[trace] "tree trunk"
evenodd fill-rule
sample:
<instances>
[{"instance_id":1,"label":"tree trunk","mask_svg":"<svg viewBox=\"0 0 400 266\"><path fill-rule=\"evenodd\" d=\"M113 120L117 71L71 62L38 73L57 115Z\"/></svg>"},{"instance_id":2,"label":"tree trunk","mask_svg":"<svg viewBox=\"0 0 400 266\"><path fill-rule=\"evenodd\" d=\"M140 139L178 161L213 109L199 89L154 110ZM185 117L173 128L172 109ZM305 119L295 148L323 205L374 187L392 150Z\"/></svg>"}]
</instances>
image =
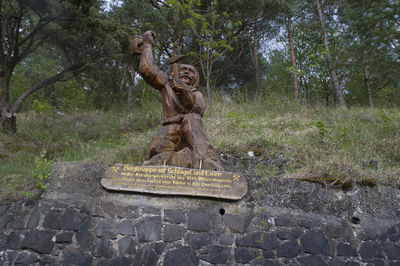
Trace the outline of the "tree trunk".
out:
<instances>
[{"instance_id":1,"label":"tree trunk","mask_svg":"<svg viewBox=\"0 0 400 266\"><path fill-rule=\"evenodd\" d=\"M318 13L318 17L321 25L323 36L323 44L326 51L326 59L331 79L336 95L338 102L340 106L346 108L346 104L340 87L339 82L337 78L336 73L334 66L333 61L331 54L329 50L329 44L327 34L325 30L324 20L323 19L321 7L319 1L320 0L316 0L316 4Z\"/></svg>"},{"instance_id":2,"label":"tree trunk","mask_svg":"<svg viewBox=\"0 0 400 266\"><path fill-rule=\"evenodd\" d=\"M367 94L369 105L370 107L374 107L372 99L370 84L369 79L369 68L366 62L365 55L363 55L363 66L365 81Z\"/></svg>"},{"instance_id":3,"label":"tree trunk","mask_svg":"<svg viewBox=\"0 0 400 266\"><path fill-rule=\"evenodd\" d=\"M259 46L259 41L257 35L258 30L257 27L257 18L254 19L253 30L253 52L252 50L253 56L253 62L255 70L256 88L255 97L257 100L260 90L260 70L258 54Z\"/></svg>"},{"instance_id":4,"label":"tree trunk","mask_svg":"<svg viewBox=\"0 0 400 266\"><path fill-rule=\"evenodd\" d=\"M129 71L131 78L131 83L128 87L128 105L129 109L131 109L133 104L133 94L135 87L135 78L136 72L135 74L135 69L130 69ZM129 85L129 82L128 83Z\"/></svg>"},{"instance_id":5,"label":"tree trunk","mask_svg":"<svg viewBox=\"0 0 400 266\"><path fill-rule=\"evenodd\" d=\"M296 63L293 46L293 41L291 27L291 17L288 17L288 22L287 26L288 36L289 45L291 62L292 66L292 74L294 90L295 98L298 102L299 98L299 93L297 79L297 73L296 75L297 68Z\"/></svg>"},{"instance_id":6,"label":"tree trunk","mask_svg":"<svg viewBox=\"0 0 400 266\"><path fill-rule=\"evenodd\" d=\"M3 132L7 135L12 135L16 133L17 132L16 123L16 113L12 114L6 111L2 111L1 120L2 128Z\"/></svg>"},{"instance_id":7,"label":"tree trunk","mask_svg":"<svg viewBox=\"0 0 400 266\"><path fill-rule=\"evenodd\" d=\"M9 85L11 79L11 75L5 74L1 79L1 84L0 105L0 117L2 129L5 134L10 135L15 134L16 132L16 115L13 115L10 109Z\"/></svg>"}]
</instances>

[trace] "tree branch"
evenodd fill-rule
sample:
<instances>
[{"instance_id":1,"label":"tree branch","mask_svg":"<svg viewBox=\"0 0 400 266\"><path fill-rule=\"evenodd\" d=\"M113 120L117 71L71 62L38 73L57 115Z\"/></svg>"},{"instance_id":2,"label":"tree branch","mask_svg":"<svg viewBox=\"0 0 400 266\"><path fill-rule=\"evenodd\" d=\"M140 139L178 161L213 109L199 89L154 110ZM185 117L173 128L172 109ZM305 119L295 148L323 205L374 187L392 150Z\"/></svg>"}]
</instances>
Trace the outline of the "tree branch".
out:
<instances>
[{"instance_id":1,"label":"tree branch","mask_svg":"<svg viewBox=\"0 0 400 266\"><path fill-rule=\"evenodd\" d=\"M87 63L82 63L73 66L65 70L64 71L49 78L40 82L32 87L23 92L22 94L16 101L13 105L11 109L11 113L18 113L22 107L23 103L27 97L36 91L42 88L50 85L54 83L63 79L67 79L80 73L87 67Z\"/></svg>"}]
</instances>

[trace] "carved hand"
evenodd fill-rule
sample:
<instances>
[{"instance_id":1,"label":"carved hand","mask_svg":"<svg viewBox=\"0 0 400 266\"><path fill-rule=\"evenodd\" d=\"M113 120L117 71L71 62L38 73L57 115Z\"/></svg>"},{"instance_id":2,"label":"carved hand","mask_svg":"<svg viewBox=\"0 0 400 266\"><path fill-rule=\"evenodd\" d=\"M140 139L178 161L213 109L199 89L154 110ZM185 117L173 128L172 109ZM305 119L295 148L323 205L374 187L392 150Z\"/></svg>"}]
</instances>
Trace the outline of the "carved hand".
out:
<instances>
[{"instance_id":1,"label":"carved hand","mask_svg":"<svg viewBox=\"0 0 400 266\"><path fill-rule=\"evenodd\" d=\"M188 88L186 84L180 80L178 79L173 79L173 81L171 83L171 87L176 91L180 92L186 90L188 90Z\"/></svg>"},{"instance_id":2,"label":"carved hand","mask_svg":"<svg viewBox=\"0 0 400 266\"><path fill-rule=\"evenodd\" d=\"M143 41L144 43L148 43L152 45L154 44L154 40L156 36L156 33L150 30L151 31L146 31L143 36Z\"/></svg>"}]
</instances>

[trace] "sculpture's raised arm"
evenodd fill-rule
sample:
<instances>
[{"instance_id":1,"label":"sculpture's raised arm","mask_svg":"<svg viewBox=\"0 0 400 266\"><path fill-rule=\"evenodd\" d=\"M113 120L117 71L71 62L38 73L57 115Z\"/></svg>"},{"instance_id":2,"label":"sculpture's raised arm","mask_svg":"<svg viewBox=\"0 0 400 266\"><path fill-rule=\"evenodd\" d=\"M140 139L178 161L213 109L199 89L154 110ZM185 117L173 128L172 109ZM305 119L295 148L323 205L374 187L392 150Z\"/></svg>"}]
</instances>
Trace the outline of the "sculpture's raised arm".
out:
<instances>
[{"instance_id":1,"label":"sculpture's raised arm","mask_svg":"<svg viewBox=\"0 0 400 266\"><path fill-rule=\"evenodd\" d=\"M156 89L159 90L167 84L168 84L168 75L159 68L153 64L154 62L152 50L154 43L155 33L152 31L146 31L143 36L143 42L142 53L139 66L139 73L147 83Z\"/></svg>"}]
</instances>

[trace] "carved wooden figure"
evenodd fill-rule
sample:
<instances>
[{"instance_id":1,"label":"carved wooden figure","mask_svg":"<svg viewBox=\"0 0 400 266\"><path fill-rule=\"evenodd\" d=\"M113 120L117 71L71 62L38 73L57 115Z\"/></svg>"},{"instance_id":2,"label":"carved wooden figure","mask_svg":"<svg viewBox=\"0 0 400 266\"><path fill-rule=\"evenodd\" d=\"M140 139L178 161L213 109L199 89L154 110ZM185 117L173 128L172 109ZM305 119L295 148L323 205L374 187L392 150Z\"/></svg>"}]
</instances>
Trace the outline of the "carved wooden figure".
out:
<instances>
[{"instance_id":1,"label":"carved wooden figure","mask_svg":"<svg viewBox=\"0 0 400 266\"><path fill-rule=\"evenodd\" d=\"M216 153L206 135L203 128L202 119L206 106L204 96L197 89L199 85L199 73L195 67L190 65L176 63L182 58L178 56L172 57L169 61L173 66L173 75L170 76L154 65L152 50L154 43L155 33L151 31L147 31L142 37L136 35L131 41L131 54L141 54L139 69L139 73L148 84L160 91L162 97L163 119L163 125L158 131L151 143L149 151L149 160L144 164L155 165L167 165L191 168L223 171L224 170Z\"/></svg>"}]
</instances>

